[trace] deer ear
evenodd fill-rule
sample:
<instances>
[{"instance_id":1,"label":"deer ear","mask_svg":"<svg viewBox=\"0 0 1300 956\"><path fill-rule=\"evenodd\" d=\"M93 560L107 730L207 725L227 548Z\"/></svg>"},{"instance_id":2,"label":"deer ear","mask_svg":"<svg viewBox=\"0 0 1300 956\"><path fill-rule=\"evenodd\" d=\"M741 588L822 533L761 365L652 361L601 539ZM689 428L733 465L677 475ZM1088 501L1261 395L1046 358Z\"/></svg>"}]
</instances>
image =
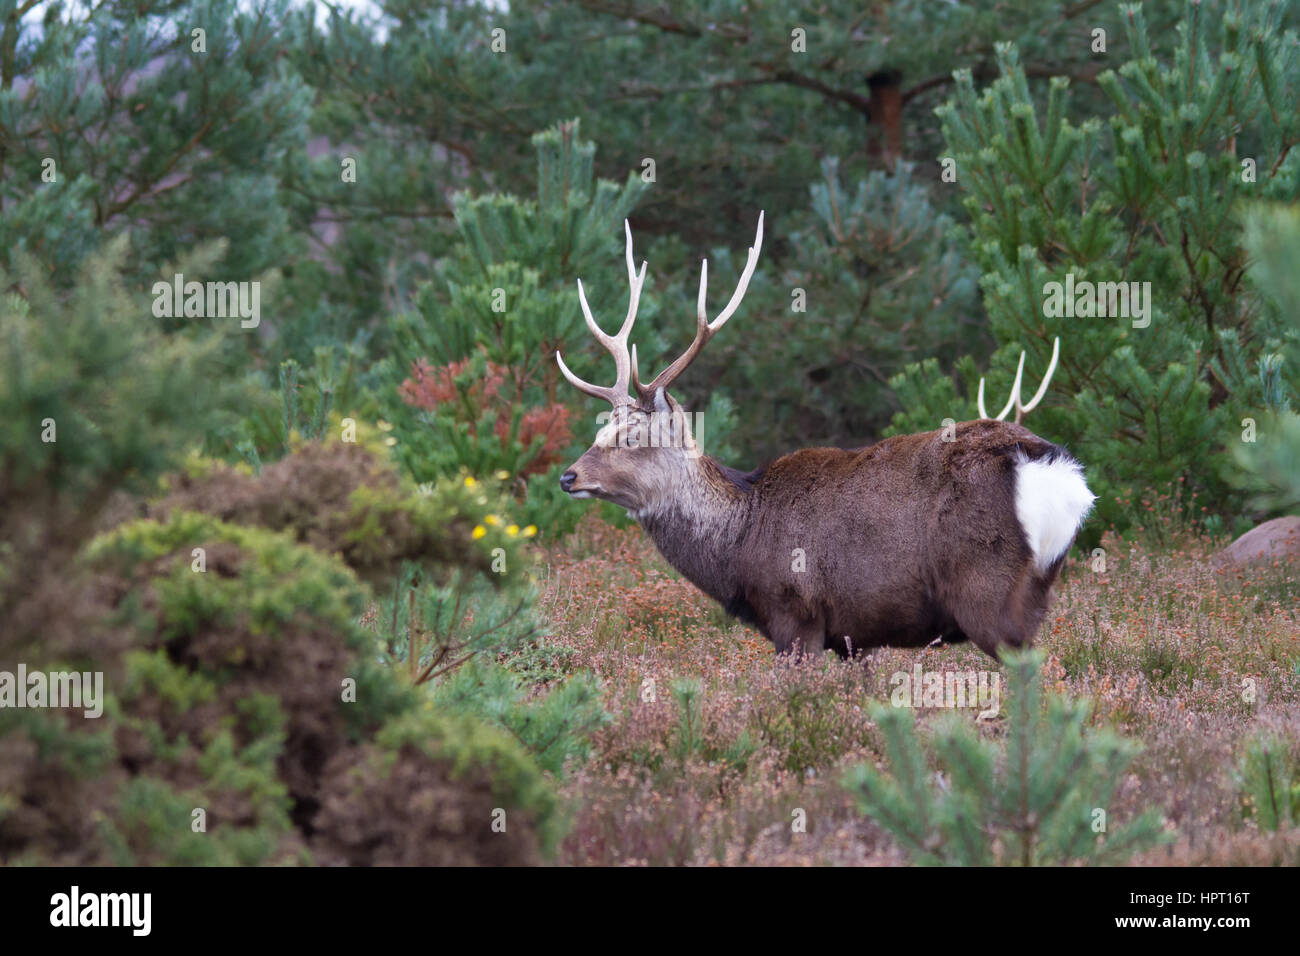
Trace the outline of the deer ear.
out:
<instances>
[{"instance_id":1,"label":"deer ear","mask_svg":"<svg viewBox=\"0 0 1300 956\"><path fill-rule=\"evenodd\" d=\"M666 391L664 387L660 387L654 393L653 399L654 403L655 411L661 414L671 414L671 409L666 395Z\"/></svg>"}]
</instances>

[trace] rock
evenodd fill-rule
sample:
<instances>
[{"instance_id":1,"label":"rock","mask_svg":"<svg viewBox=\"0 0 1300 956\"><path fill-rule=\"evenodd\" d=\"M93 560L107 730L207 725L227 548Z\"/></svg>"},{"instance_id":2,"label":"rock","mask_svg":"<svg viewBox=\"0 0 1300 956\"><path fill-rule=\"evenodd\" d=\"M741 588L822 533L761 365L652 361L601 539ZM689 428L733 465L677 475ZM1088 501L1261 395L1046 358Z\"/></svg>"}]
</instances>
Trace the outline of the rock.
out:
<instances>
[{"instance_id":1,"label":"rock","mask_svg":"<svg viewBox=\"0 0 1300 956\"><path fill-rule=\"evenodd\" d=\"M1216 567L1240 566L1265 561L1300 559L1300 516L1287 516L1264 522L1238 538L1211 559Z\"/></svg>"}]
</instances>

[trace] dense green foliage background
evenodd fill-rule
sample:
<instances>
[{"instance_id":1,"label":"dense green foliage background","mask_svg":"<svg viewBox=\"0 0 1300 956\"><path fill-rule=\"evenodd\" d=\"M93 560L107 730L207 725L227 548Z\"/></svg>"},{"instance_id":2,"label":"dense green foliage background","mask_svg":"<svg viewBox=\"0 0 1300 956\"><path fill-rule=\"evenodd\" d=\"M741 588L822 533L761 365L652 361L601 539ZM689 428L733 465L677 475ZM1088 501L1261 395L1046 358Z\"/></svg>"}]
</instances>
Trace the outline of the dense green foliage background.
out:
<instances>
[{"instance_id":1,"label":"dense green foliage background","mask_svg":"<svg viewBox=\"0 0 1300 956\"><path fill-rule=\"evenodd\" d=\"M280 363L292 359L306 414L330 408L395 422L400 457L415 476L504 469L530 485L528 516L548 535L568 527L548 483L595 426L592 406L561 383L550 357L557 347L577 354L578 373L600 378L605 359L581 328L574 279L585 276L597 314L609 320L623 305L620 220L628 217L651 276L636 332L643 363L652 365L687 339L698 259L709 256L718 288L733 278L759 209L767 210L769 241L740 320L706 352L680 387L689 406L705 411L710 447L745 467L802 444L863 445L889 432L971 417L980 374L1000 406L1021 349L1033 379L1060 334L1065 359L1034 426L1080 453L1104 498L1186 474L1201 503L1235 521L1249 505L1236 495L1241 419L1273 413L1296 387L1295 321L1250 275L1249 234L1264 260L1286 231L1245 223L1296 197L1299 81L1286 4L970 4L668 5L557 1L505 9L468 3L383 3L357 12L229 3L46 7L40 20L8 2L0 45L0 265L30 253L67 290L86 254L124 235L123 281L143 290L195 258L195 279L262 280L265 322L254 331L176 317L154 323L170 336L227 338L212 386L251 378L243 403L211 402L200 426L204 450L226 457L274 456ZM1143 330L1114 319L1044 318L1042 286L1069 273L1082 280L1152 282L1153 322ZM404 394L415 361L428 366Z\"/></svg>"}]
</instances>

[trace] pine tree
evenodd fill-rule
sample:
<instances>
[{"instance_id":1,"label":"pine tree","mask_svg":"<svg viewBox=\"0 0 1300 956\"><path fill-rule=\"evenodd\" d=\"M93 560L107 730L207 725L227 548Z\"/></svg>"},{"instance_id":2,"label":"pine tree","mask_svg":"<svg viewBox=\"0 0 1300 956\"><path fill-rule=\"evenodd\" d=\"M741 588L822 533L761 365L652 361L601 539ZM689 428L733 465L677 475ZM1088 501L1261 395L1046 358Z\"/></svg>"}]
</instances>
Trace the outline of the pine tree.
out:
<instances>
[{"instance_id":1,"label":"pine tree","mask_svg":"<svg viewBox=\"0 0 1300 956\"><path fill-rule=\"evenodd\" d=\"M1294 55L1295 33L1277 29L1275 8L1229 6L1216 22L1195 3L1189 4L1173 51L1160 59L1151 43L1141 6L1125 7L1132 60L1097 79L1115 109L1106 129L1095 119L1073 122L1066 79L1052 80L1044 107L1036 103L1014 46L999 47L1000 76L980 94L970 73L959 74L955 99L938 111L971 219L972 248L983 271L984 304L999 348L987 365L990 393L1006 395L1021 349L1029 352L1028 367L1045 369L1055 336L1062 338L1062 362L1033 427L1067 444L1091 465L1090 484L1102 495L1101 516L1114 520L1114 494L1131 486L1162 486L1182 474L1210 507L1225 508L1230 492L1224 446L1236 442L1242 416L1262 403L1255 359L1278 348L1289 330L1242 282L1248 264L1239 223L1242 200L1293 195L1300 162L1300 118L1291 106L1300 95L1300 63ZM925 401L894 424L899 430L973 416L975 383L968 371L957 403L933 370L916 367L894 384ZM1054 292L1073 283L1150 283L1145 314L1105 315L1081 298L1062 309Z\"/></svg>"},{"instance_id":2,"label":"pine tree","mask_svg":"<svg viewBox=\"0 0 1300 956\"><path fill-rule=\"evenodd\" d=\"M608 327L627 310L627 283L622 254L623 222L647 188L633 172L622 185L595 176L595 144L581 139L578 120L557 124L533 137L538 169L535 198L524 199L509 193L459 194L453 200L459 241L435 278L417 289L413 309L390 317L393 354L382 366L390 381L403 383L384 414L395 423L398 455L420 482L465 469L475 477L501 472L528 482L526 520L551 534L577 520L571 509L556 509L561 497L554 471L577 453L569 418L589 401L561 381L554 354L561 350L577 373L595 381L609 376L608 358L586 329L575 285L580 273L592 311ZM641 313L653 313L652 297L643 295Z\"/></svg>"},{"instance_id":3,"label":"pine tree","mask_svg":"<svg viewBox=\"0 0 1300 956\"><path fill-rule=\"evenodd\" d=\"M47 266L22 253L14 253L15 272L1 271L0 294L0 617L44 574L57 567L86 540L115 493L148 491L152 481L183 454L205 423L221 419L209 404L220 406L230 398L231 386L216 373L220 342L215 336L199 341L161 334L151 323L150 300L124 285L128 239L122 235L81 261L78 281L65 293L54 286Z\"/></svg>"},{"instance_id":4,"label":"pine tree","mask_svg":"<svg viewBox=\"0 0 1300 956\"><path fill-rule=\"evenodd\" d=\"M752 291L749 327L716 342L682 384L685 397L718 394L742 409L743 444L752 460L811 441L854 445L873 440L899 406L887 381L907 362L937 356L945 370L964 351L988 352L978 302L970 310L952 244L936 235L959 208L955 190L938 185L942 139L931 109L953 90L953 66L984 79L996 75L995 40L1018 41L1033 83L1058 73L1078 78L1077 108L1093 115L1106 107L1094 79L1109 57L1122 56L1126 41L1112 5L1073 4L1056 10L991 0L949 5L893 0L864 9L849 0L793 8L712 0L668 8L659 3L579 0L511 6L381 0L383 33L340 11L319 27L302 18L291 56L318 97L317 126L337 147L311 163L295 164L292 183L303 224L320 215L347 227L313 274L311 312L333 315L329 322L303 321L304 340L330 329L369 328L377 302L402 302L455 243L447 197L461 189L530 195L535 161L527 134L563 116L582 115L586 133L599 143L602 169L641 172L650 185L633 221L639 249L653 251L653 284L667 294L664 325L642 322L641 359L688 336L700 257L719 267L751 231L758 209L767 210L770 237ZM871 204L901 212L914 229L897 249L876 244L891 238L880 214L868 210L872 231L835 238L820 213L808 209L808 187L831 188L819 165L825 156L836 156L847 193L867 180ZM775 342L790 360L778 370L736 347L748 340L758 349ZM1152 16L1159 27L1172 23L1177 2L1157 0ZM339 184L339 160L357 157L356 182ZM792 313L790 295L795 287L807 291L810 313ZM1107 27L1109 49L1098 53L1093 27ZM935 297L921 294L927 280L938 286ZM934 221L919 225L920 209L929 209Z\"/></svg>"},{"instance_id":5,"label":"pine tree","mask_svg":"<svg viewBox=\"0 0 1300 956\"><path fill-rule=\"evenodd\" d=\"M837 159L823 161L821 179L810 187L810 203L776 223L775 234L788 240L790 255L771 264L751 285L742 319L703 353L683 386L688 397L692 387L706 394L721 388L740 398L750 413L742 420L737 441L752 455L776 455L801 445L860 445L880 435L896 406L888 381L908 363L930 356L946 364L986 341L979 321L978 274L955 231L953 220L932 206L929 190L909 163L899 162L892 172L873 171L850 188L842 182ZM689 291L688 277L673 278Z\"/></svg>"},{"instance_id":6,"label":"pine tree","mask_svg":"<svg viewBox=\"0 0 1300 956\"><path fill-rule=\"evenodd\" d=\"M60 285L71 285L82 257L111 237L131 233L127 280L144 284L160 278L163 267L207 241L237 237L211 269L223 280L245 280L284 263L293 249L279 185L278 164L287 147L305 137L308 102L303 82L280 65L277 36L286 17L284 0L263 0L252 7L229 0L215 0L187 6L166 2L46 5L40 21L25 15L33 4L0 3L0 223L0 265L8 264L15 249L32 253L53 269Z\"/></svg>"},{"instance_id":7,"label":"pine tree","mask_svg":"<svg viewBox=\"0 0 1300 956\"><path fill-rule=\"evenodd\" d=\"M1241 441L1232 445L1233 459L1242 472L1234 476L1234 483L1253 495L1253 505L1267 511L1289 513L1300 507L1300 400L1283 370L1291 370L1290 382L1296 380L1295 369L1300 366L1300 327L1293 320L1300 312L1300 283L1294 266L1300 259L1300 214L1294 206L1278 203L1253 206L1245 220L1244 243L1251 256L1250 279L1264 296L1265 304L1282 321L1292 323L1276 351L1266 352L1257 361L1263 404L1258 410L1248 409L1242 421Z\"/></svg>"},{"instance_id":8,"label":"pine tree","mask_svg":"<svg viewBox=\"0 0 1300 956\"><path fill-rule=\"evenodd\" d=\"M884 737L884 768L864 764L850 770L845 780L863 812L886 829L915 863L956 865L1061 865L1071 863L1123 863L1133 853L1155 845L1165 839L1160 816L1154 809L1113 828L1108 808L1137 748L1110 731L1088 728L1088 703L1041 693L1042 652L1025 652L1006 656L1009 704L1005 739L996 741L982 735L966 716L952 715L935 722L932 737L923 745L909 709L877 704L871 712Z\"/></svg>"},{"instance_id":9,"label":"pine tree","mask_svg":"<svg viewBox=\"0 0 1300 956\"><path fill-rule=\"evenodd\" d=\"M441 365L460 360L482 350L490 360L517 370L517 387L538 383L549 402L557 399L560 377L554 358L556 350L572 351L577 344L592 352L577 297L576 280L585 274L588 299L598 314L610 315L618 303L626 307L626 283L622 262L623 222L647 190L647 185L632 172L622 184L596 177L594 167L595 143L580 138L580 121L561 122L532 137L537 159L535 198L524 199L508 193L457 194L452 202L459 239L438 282L426 283L416 295L416 313L395 318L395 337L405 355L420 354Z\"/></svg>"},{"instance_id":10,"label":"pine tree","mask_svg":"<svg viewBox=\"0 0 1300 956\"><path fill-rule=\"evenodd\" d=\"M1236 771L1236 782L1240 791L1243 816L1254 818L1261 829L1275 831L1300 824L1300 767L1292 754L1292 742L1274 733L1256 733L1246 740Z\"/></svg>"}]
</instances>

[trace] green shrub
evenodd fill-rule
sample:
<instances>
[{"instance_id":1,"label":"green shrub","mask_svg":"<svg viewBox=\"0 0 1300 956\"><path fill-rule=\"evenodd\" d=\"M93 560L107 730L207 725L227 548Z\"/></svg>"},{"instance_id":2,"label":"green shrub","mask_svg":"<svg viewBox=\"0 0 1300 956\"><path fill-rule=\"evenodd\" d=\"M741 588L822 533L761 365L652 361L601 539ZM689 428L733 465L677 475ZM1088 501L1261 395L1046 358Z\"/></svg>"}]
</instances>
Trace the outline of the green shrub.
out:
<instances>
[{"instance_id":1,"label":"green shrub","mask_svg":"<svg viewBox=\"0 0 1300 956\"><path fill-rule=\"evenodd\" d=\"M191 457L184 472L167 477L164 496L149 505L150 514L163 518L175 509L203 511L226 521L288 531L293 538L328 554L338 554L362 579L386 587L413 561L425 569L428 579L442 584L455 568L477 574L498 585L520 581L530 566L526 542L536 532L508 517L512 503L494 478L481 481L467 475L446 476L419 486L401 475L391 460L383 427L354 422L356 441L343 441L341 422L335 421L323 442L294 442L294 453L254 475L250 469Z\"/></svg>"},{"instance_id":2,"label":"green shrub","mask_svg":"<svg viewBox=\"0 0 1300 956\"><path fill-rule=\"evenodd\" d=\"M272 512L280 530L228 523L170 502L164 518L132 521L92 540L75 564L42 584L31 597L45 609L45 638L31 649L43 666L104 671L106 701L99 721L63 710L0 710L0 860L7 862L143 865L172 864L535 862L554 845L561 825L546 777L521 746L469 715L420 715L417 696L398 670L383 664L374 638L357 621L371 600L367 589L341 559L295 540L329 530L330 498L326 496L315 524ZM267 469L259 479L216 468L206 489L238 492L215 500L249 520L262 516L278 479L314 454L306 449ZM421 499L411 498L410 525L448 516ZM356 767L393 767L395 772L356 781ZM506 837L491 829L498 809L513 820ZM438 813L430 813L417 794L437 794ZM342 454L351 463L375 461L351 448ZM192 504L204 502L196 484L185 487ZM206 829L194 829L194 809L204 810ZM16 646L0 647L7 661Z\"/></svg>"},{"instance_id":3,"label":"green shrub","mask_svg":"<svg viewBox=\"0 0 1300 956\"><path fill-rule=\"evenodd\" d=\"M500 663L479 658L434 688L430 698L438 711L468 715L503 728L513 736L545 771L561 776L569 759L583 761L590 752L589 734L610 720L600 701L599 684L589 673L575 674L539 691L529 688L519 675Z\"/></svg>"},{"instance_id":4,"label":"green shrub","mask_svg":"<svg viewBox=\"0 0 1300 956\"><path fill-rule=\"evenodd\" d=\"M928 748L921 745L910 709L876 705L871 712L884 738L884 766L862 764L849 771L845 781L863 812L887 830L915 863L951 865L1060 865L1070 863L1123 863L1133 853L1164 841L1160 815L1152 809L1114 829L1110 825L1108 808L1137 748L1110 731L1087 728L1088 703L1041 693L1041 651L1006 656L1009 699L1006 740L997 742L984 737L968 718L953 714L936 721Z\"/></svg>"},{"instance_id":5,"label":"green shrub","mask_svg":"<svg viewBox=\"0 0 1300 956\"><path fill-rule=\"evenodd\" d=\"M670 692L675 706L677 719L669 744L669 751L681 766L692 760L700 760L708 764L719 764L734 771L744 773L758 748L746 728L735 734L729 734L715 722L706 722L699 700L704 692L704 684L696 678L677 678L670 683ZM657 762L651 760L651 765L657 767Z\"/></svg>"},{"instance_id":6,"label":"green shrub","mask_svg":"<svg viewBox=\"0 0 1300 956\"><path fill-rule=\"evenodd\" d=\"M1300 287L1297 283L1295 264L1300 257L1300 212L1293 205L1279 204L1257 204L1249 209L1244 219L1244 243L1253 258L1249 276L1264 296L1268 307L1290 325L1287 336L1275 349L1261 356L1257 364L1263 406L1246 412L1251 421L1242 420L1241 440L1232 444L1233 457L1241 472L1233 477L1235 485L1252 494L1252 504L1269 512L1292 513L1300 506L1300 403L1296 402L1295 370L1300 367L1300 327L1293 321L1300 312ZM1253 434L1245 428L1253 424Z\"/></svg>"},{"instance_id":7,"label":"green shrub","mask_svg":"<svg viewBox=\"0 0 1300 956\"><path fill-rule=\"evenodd\" d=\"M531 608L536 592L529 583L504 588L477 575L453 570L446 583L428 583L418 566L409 566L391 587L391 596L379 601L376 623L385 662L405 669L414 685L437 680L484 654L492 655L508 652L535 634L537 629Z\"/></svg>"},{"instance_id":8,"label":"green shrub","mask_svg":"<svg viewBox=\"0 0 1300 956\"><path fill-rule=\"evenodd\" d=\"M1228 448L1238 445L1242 420L1262 403L1255 362L1292 337L1292 315L1268 308L1240 281L1250 262L1238 215L1248 201L1292 196L1300 155L1300 118L1290 106L1300 93L1300 64L1292 54L1296 34L1278 26L1276 7L1189 4L1168 51L1154 47L1140 6L1125 7L1124 23L1132 58L1097 78L1112 107L1109 121L1075 119L1066 78L1052 78L1044 103L1033 95L1014 45L997 48L999 76L981 90L968 70L958 72L955 97L937 111L971 224L971 249L981 269L984 303L998 347L986 366L989 403L998 408L1007 397L1021 351L1028 352L1026 400L1060 336L1062 358L1045 401L1030 421L1035 431L1069 446L1087 465L1103 521L1122 521L1112 502L1125 488L1159 486L1184 475L1211 512L1234 509ZM973 363L962 362L960 389L948 387L938 366L911 365L893 385L920 402L894 422L897 431L973 417L978 376ZM1048 307L1048 282L1066 284L1070 279L1091 282L1150 283L1146 314L1089 316Z\"/></svg>"},{"instance_id":9,"label":"green shrub","mask_svg":"<svg viewBox=\"0 0 1300 956\"><path fill-rule=\"evenodd\" d=\"M327 768L313 848L321 863L339 865L533 865L554 852L566 824L551 786L524 748L499 728L463 715L417 711L397 717L379 730L371 744L335 754Z\"/></svg>"},{"instance_id":10,"label":"green shrub","mask_svg":"<svg viewBox=\"0 0 1300 956\"><path fill-rule=\"evenodd\" d=\"M118 490L144 491L155 477L176 461L203 419L218 419L228 396L228 385L213 375L222 342L214 335L198 344L180 336L164 336L153 326L148 298L124 287L121 276L129 245L123 237L86 259L74 290L56 293L46 269L20 255L13 274L0 270L0 612L12 621L14 603L53 564L63 560L93 533L100 515Z\"/></svg>"},{"instance_id":11,"label":"green shrub","mask_svg":"<svg viewBox=\"0 0 1300 956\"><path fill-rule=\"evenodd\" d=\"M1243 818L1254 819L1262 830L1275 831L1300 824L1300 763L1294 755L1292 742L1273 734L1257 734L1247 741L1237 769L1237 782L1240 792Z\"/></svg>"}]
</instances>

